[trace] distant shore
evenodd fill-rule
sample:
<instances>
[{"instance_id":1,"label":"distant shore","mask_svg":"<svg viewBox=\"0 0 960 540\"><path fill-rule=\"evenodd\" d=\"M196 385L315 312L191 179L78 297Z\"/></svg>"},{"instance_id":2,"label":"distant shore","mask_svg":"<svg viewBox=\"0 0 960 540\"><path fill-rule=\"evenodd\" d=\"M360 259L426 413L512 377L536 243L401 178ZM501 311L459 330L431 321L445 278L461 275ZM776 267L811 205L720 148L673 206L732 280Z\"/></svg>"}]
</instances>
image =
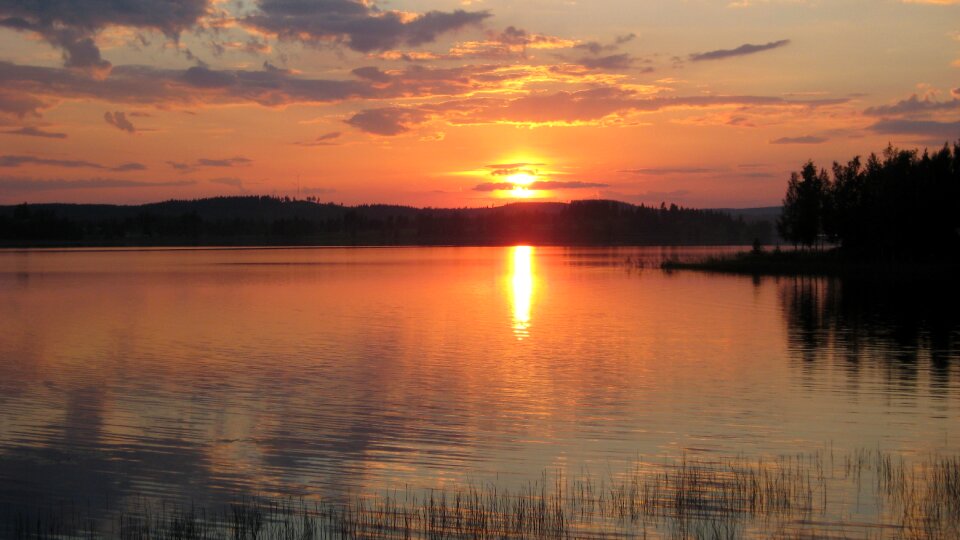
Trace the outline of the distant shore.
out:
<instances>
[{"instance_id":1,"label":"distant shore","mask_svg":"<svg viewBox=\"0 0 960 540\"><path fill-rule=\"evenodd\" d=\"M960 261L955 259L944 261L875 260L858 258L844 254L837 248L821 250L755 249L730 255L714 256L696 261L666 261L660 266L664 270L690 270L734 274L768 275L852 276L955 276L960 270Z\"/></svg>"},{"instance_id":2,"label":"distant shore","mask_svg":"<svg viewBox=\"0 0 960 540\"><path fill-rule=\"evenodd\" d=\"M650 207L609 200L584 200L567 202L528 202L478 208L421 208L387 205L348 205L284 198L249 196L161 202L134 206L83 204L26 204L0 207L0 247L128 246L349 245L431 246L435 245L498 246L522 244L543 245L735 245L774 241L774 210L758 208L748 219L731 211L682 208L674 204Z\"/></svg>"}]
</instances>

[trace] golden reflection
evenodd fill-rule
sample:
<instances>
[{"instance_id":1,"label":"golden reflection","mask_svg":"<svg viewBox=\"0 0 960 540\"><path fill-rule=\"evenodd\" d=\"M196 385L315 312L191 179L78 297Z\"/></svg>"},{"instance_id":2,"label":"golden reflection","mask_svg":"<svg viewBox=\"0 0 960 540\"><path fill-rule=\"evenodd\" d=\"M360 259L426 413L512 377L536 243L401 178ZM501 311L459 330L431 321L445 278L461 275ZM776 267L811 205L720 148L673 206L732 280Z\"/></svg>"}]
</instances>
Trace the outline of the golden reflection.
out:
<instances>
[{"instance_id":1,"label":"golden reflection","mask_svg":"<svg viewBox=\"0 0 960 540\"><path fill-rule=\"evenodd\" d=\"M511 250L512 267L511 272L511 296L513 308L513 332L519 341L529 336L534 279L533 272L533 248L529 246L514 246Z\"/></svg>"}]
</instances>

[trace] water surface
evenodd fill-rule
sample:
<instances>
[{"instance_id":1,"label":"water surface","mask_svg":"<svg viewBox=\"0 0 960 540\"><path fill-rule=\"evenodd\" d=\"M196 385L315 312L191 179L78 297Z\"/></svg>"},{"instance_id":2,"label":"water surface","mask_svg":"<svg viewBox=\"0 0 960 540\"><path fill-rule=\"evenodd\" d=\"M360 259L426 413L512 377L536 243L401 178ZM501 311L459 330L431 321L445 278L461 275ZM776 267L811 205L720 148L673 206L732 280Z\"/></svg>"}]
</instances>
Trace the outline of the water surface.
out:
<instances>
[{"instance_id":1,"label":"water surface","mask_svg":"<svg viewBox=\"0 0 960 540\"><path fill-rule=\"evenodd\" d=\"M639 460L655 461L684 456L761 456L867 448L917 455L960 451L960 384L957 373L960 320L957 287L932 284L731 276L658 270L660 259L701 256L718 248L631 248L609 249L515 247L511 248L388 248L9 251L0 254L0 501L7 506L62 497L115 507L135 497L224 502L248 494L283 495L363 493L389 488L441 487L477 481L513 485L538 477L543 470L605 471Z\"/></svg>"}]
</instances>

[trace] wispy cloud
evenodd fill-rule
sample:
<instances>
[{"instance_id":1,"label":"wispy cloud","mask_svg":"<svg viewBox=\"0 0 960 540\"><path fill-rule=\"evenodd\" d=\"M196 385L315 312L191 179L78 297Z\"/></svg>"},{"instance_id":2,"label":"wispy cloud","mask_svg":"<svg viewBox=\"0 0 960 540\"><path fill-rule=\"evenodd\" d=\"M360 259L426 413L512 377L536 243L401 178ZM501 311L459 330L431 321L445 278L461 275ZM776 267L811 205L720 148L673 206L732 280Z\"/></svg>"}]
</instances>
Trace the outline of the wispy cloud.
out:
<instances>
[{"instance_id":1,"label":"wispy cloud","mask_svg":"<svg viewBox=\"0 0 960 540\"><path fill-rule=\"evenodd\" d=\"M630 55L626 53L620 53L611 55L592 57L582 57L576 62L588 69L601 70L624 70L632 68L636 60ZM644 67L645 72L653 72L653 67Z\"/></svg>"},{"instance_id":2,"label":"wispy cloud","mask_svg":"<svg viewBox=\"0 0 960 540\"><path fill-rule=\"evenodd\" d=\"M694 53L689 56L689 59L694 62L709 60L717 60L753 54L786 46L791 42L787 39L784 39L764 44L744 44L734 49L722 49L700 53Z\"/></svg>"},{"instance_id":3,"label":"wispy cloud","mask_svg":"<svg viewBox=\"0 0 960 540\"><path fill-rule=\"evenodd\" d=\"M371 134L386 136L395 136L410 131L410 126L424 122L430 116L427 112L411 108L391 107L370 109L355 114L344 122L354 127Z\"/></svg>"},{"instance_id":4,"label":"wispy cloud","mask_svg":"<svg viewBox=\"0 0 960 540\"><path fill-rule=\"evenodd\" d=\"M146 166L140 163L134 162L129 162L113 167L109 168L109 170L117 172L138 171L146 170L148 168Z\"/></svg>"},{"instance_id":5,"label":"wispy cloud","mask_svg":"<svg viewBox=\"0 0 960 540\"><path fill-rule=\"evenodd\" d=\"M194 180L170 181L135 181L118 179L98 178L70 180L62 179L43 179L16 177L0 177L0 191L23 193L34 192L68 190L80 190L122 188L178 187L196 185Z\"/></svg>"},{"instance_id":6,"label":"wispy cloud","mask_svg":"<svg viewBox=\"0 0 960 540\"><path fill-rule=\"evenodd\" d=\"M630 114L675 109L749 107L754 110L785 111L828 107L847 103L847 99L794 100L775 96L736 96L714 95L705 96L651 97L631 89L611 85L576 91L542 92L514 98L480 97L453 100L437 103L403 107L397 106L366 110L353 116L347 123L365 131L386 136L405 133L435 117L442 117L454 125L506 124L521 125L529 127L595 125L611 120L619 121Z\"/></svg>"},{"instance_id":7,"label":"wispy cloud","mask_svg":"<svg viewBox=\"0 0 960 540\"><path fill-rule=\"evenodd\" d=\"M39 128L28 126L13 130L0 131L0 134L25 136L34 137L56 139L63 139L67 138L67 134L65 133L45 131Z\"/></svg>"},{"instance_id":8,"label":"wispy cloud","mask_svg":"<svg viewBox=\"0 0 960 540\"><path fill-rule=\"evenodd\" d=\"M334 146L338 144L336 141L341 136L341 132L336 131L323 134L311 140L305 141L298 141L291 144L310 147L323 146Z\"/></svg>"},{"instance_id":9,"label":"wispy cloud","mask_svg":"<svg viewBox=\"0 0 960 540\"><path fill-rule=\"evenodd\" d=\"M178 0L174 3L168 2L147 2L140 0L113 0L106 2L99 0L72 0L68 2L0 1L0 26L17 31L30 32L42 37L52 45L62 50L66 67L82 69L100 73L109 71L111 64L103 59L95 39L100 30L114 26L157 30L173 38L186 29L193 26L207 11L209 5L208 0Z\"/></svg>"},{"instance_id":10,"label":"wispy cloud","mask_svg":"<svg viewBox=\"0 0 960 540\"><path fill-rule=\"evenodd\" d=\"M706 174L720 172L720 169L696 167L656 167L652 168L646 168L626 169L618 172L640 175L662 176L671 175L698 174Z\"/></svg>"},{"instance_id":11,"label":"wispy cloud","mask_svg":"<svg viewBox=\"0 0 960 540\"><path fill-rule=\"evenodd\" d=\"M632 41L636 38L636 34L632 33L619 36L617 36L612 43L608 43L604 44L597 41L589 41L575 45L575 48L584 50L594 55L599 55L604 52L615 51L625 44Z\"/></svg>"},{"instance_id":12,"label":"wispy cloud","mask_svg":"<svg viewBox=\"0 0 960 540\"><path fill-rule=\"evenodd\" d=\"M533 176L537 175L539 171L535 168L546 165L543 163L508 163L506 164L500 164L486 165L485 168L489 169L492 176L509 176L515 174L527 174Z\"/></svg>"},{"instance_id":13,"label":"wispy cloud","mask_svg":"<svg viewBox=\"0 0 960 540\"><path fill-rule=\"evenodd\" d=\"M821 136L805 135L807 136L787 137L782 137L768 141L772 144L784 145L793 144L818 144L826 142L830 139Z\"/></svg>"},{"instance_id":14,"label":"wispy cloud","mask_svg":"<svg viewBox=\"0 0 960 540\"><path fill-rule=\"evenodd\" d=\"M45 166L65 168L87 168L105 170L115 172L124 172L138 170L145 170L146 166L139 163L125 163L112 167L84 160L78 160L46 158L24 155L2 155L0 158L0 167L11 168L16 168L26 165Z\"/></svg>"},{"instance_id":15,"label":"wispy cloud","mask_svg":"<svg viewBox=\"0 0 960 540\"><path fill-rule=\"evenodd\" d=\"M949 111L960 111L960 96L947 101L937 101L928 96L921 98L914 94L908 98L901 100L893 104L870 107L864 110L864 114L874 116L915 115L919 114Z\"/></svg>"},{"instance_id":16,"label":"wispy cloud","mask_svg":"<svg viewBox=\"0 0 960 540\"><path fill-rule=\"evenodd\" d=\"M475 191L487 192L498 191L510 191L519 188L530 190L549 190L572 189L583 189L609 187L609 185L604 183L573 181L536 181L525 185L521 185L508 182L491 182L478 184L472 189Z\"/></svg>"},{"instance_id":17,"label":"wispy cloud","mask_svg":"<svg viewBox=\"0 0 960 540\"><path fill-rule=\"evenodd\" d=\"M125 113L120 111L114 112L109 112L104 113L104 120L109 124L121 130L132 134L137 131L133 124L128 119Z\"/></svg>"},{"instance_id":18,"label":"wispy cloud","mask_svg":"<svg viewBox=\"0 0 960 540\"><path fill-rule=\"evenodd\" d=\"M892 134L920 136L936 142L941 140L945 142L955 140L960 132L960 122L944 122L927 120L891 119L889 120L881 120L870 126L869 130L882 134Z\"/></svg>"},{"instance_id":19,"label":"wispy cloud","mask_svg":"<svg viewBox=\"0 0 960 540\"><path fill-rule=\"evenodd\" d=\"M217 159L201 158L196 161L197 166L206 167L226 167L243 166L251 164L253 160L242 156L236 156L236 157Z\"/></svg>"},{"instance_id":20,"label":"wispy cloud","mask_svg":"<svg viewBox=\"0 0 960 540\"><path fill-rule=\"evenodd\" d=\"M188 162L166 161L166 164L172 168L183 173L191 172L199 168L225 168L241 166L247 166L253 163L253 160L242 156L235 156L235 157L212 159L214 158L199 158L192 163Z\"/></svg>"},{"instance_id":21,"label":"wispy cloud","mask_svg":"<svg viewBox=\"0 0 960 540\"><path fill-rule=\"evenodd\" d=\"M457 10L451 12L433 11L414 15L377 9L373 3L362 0L340 0L308 3L293 1L261 0L257 4L258 10L239 21L244 25L260 32L275 35L282 39L300 41L311 44L338 42L358 52L386 51L402 44L415 46L435 41L440 35L480 23L491 16L490 12Z\"/></svg>"}]
</instances>

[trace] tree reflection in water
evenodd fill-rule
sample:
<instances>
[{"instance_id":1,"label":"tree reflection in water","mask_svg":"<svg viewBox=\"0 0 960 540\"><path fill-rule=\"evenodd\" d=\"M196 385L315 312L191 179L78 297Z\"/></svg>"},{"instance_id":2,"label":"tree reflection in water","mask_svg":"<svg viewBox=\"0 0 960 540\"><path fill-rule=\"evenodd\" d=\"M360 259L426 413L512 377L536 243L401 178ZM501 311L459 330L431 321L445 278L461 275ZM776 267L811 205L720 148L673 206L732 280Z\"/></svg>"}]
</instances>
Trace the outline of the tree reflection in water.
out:
<instances>
[{"instance_id":1,"label":"tree reflection in water","mask_svg":"<svg viewBox=\"0 0 960 540\"><path fill-rule=\"evenodd\" d=\"M840 367L856 380L863 370L883 369L887 386L910 390L915 388L919 379L928 371L931 395L944 395L949 388L960 345L960 285L949 280L794 277L779 280L779 295L787 326L788 345L792 360L802 362L808 370L823 368L822 364Z\"/></svg>"}]
</instances>

